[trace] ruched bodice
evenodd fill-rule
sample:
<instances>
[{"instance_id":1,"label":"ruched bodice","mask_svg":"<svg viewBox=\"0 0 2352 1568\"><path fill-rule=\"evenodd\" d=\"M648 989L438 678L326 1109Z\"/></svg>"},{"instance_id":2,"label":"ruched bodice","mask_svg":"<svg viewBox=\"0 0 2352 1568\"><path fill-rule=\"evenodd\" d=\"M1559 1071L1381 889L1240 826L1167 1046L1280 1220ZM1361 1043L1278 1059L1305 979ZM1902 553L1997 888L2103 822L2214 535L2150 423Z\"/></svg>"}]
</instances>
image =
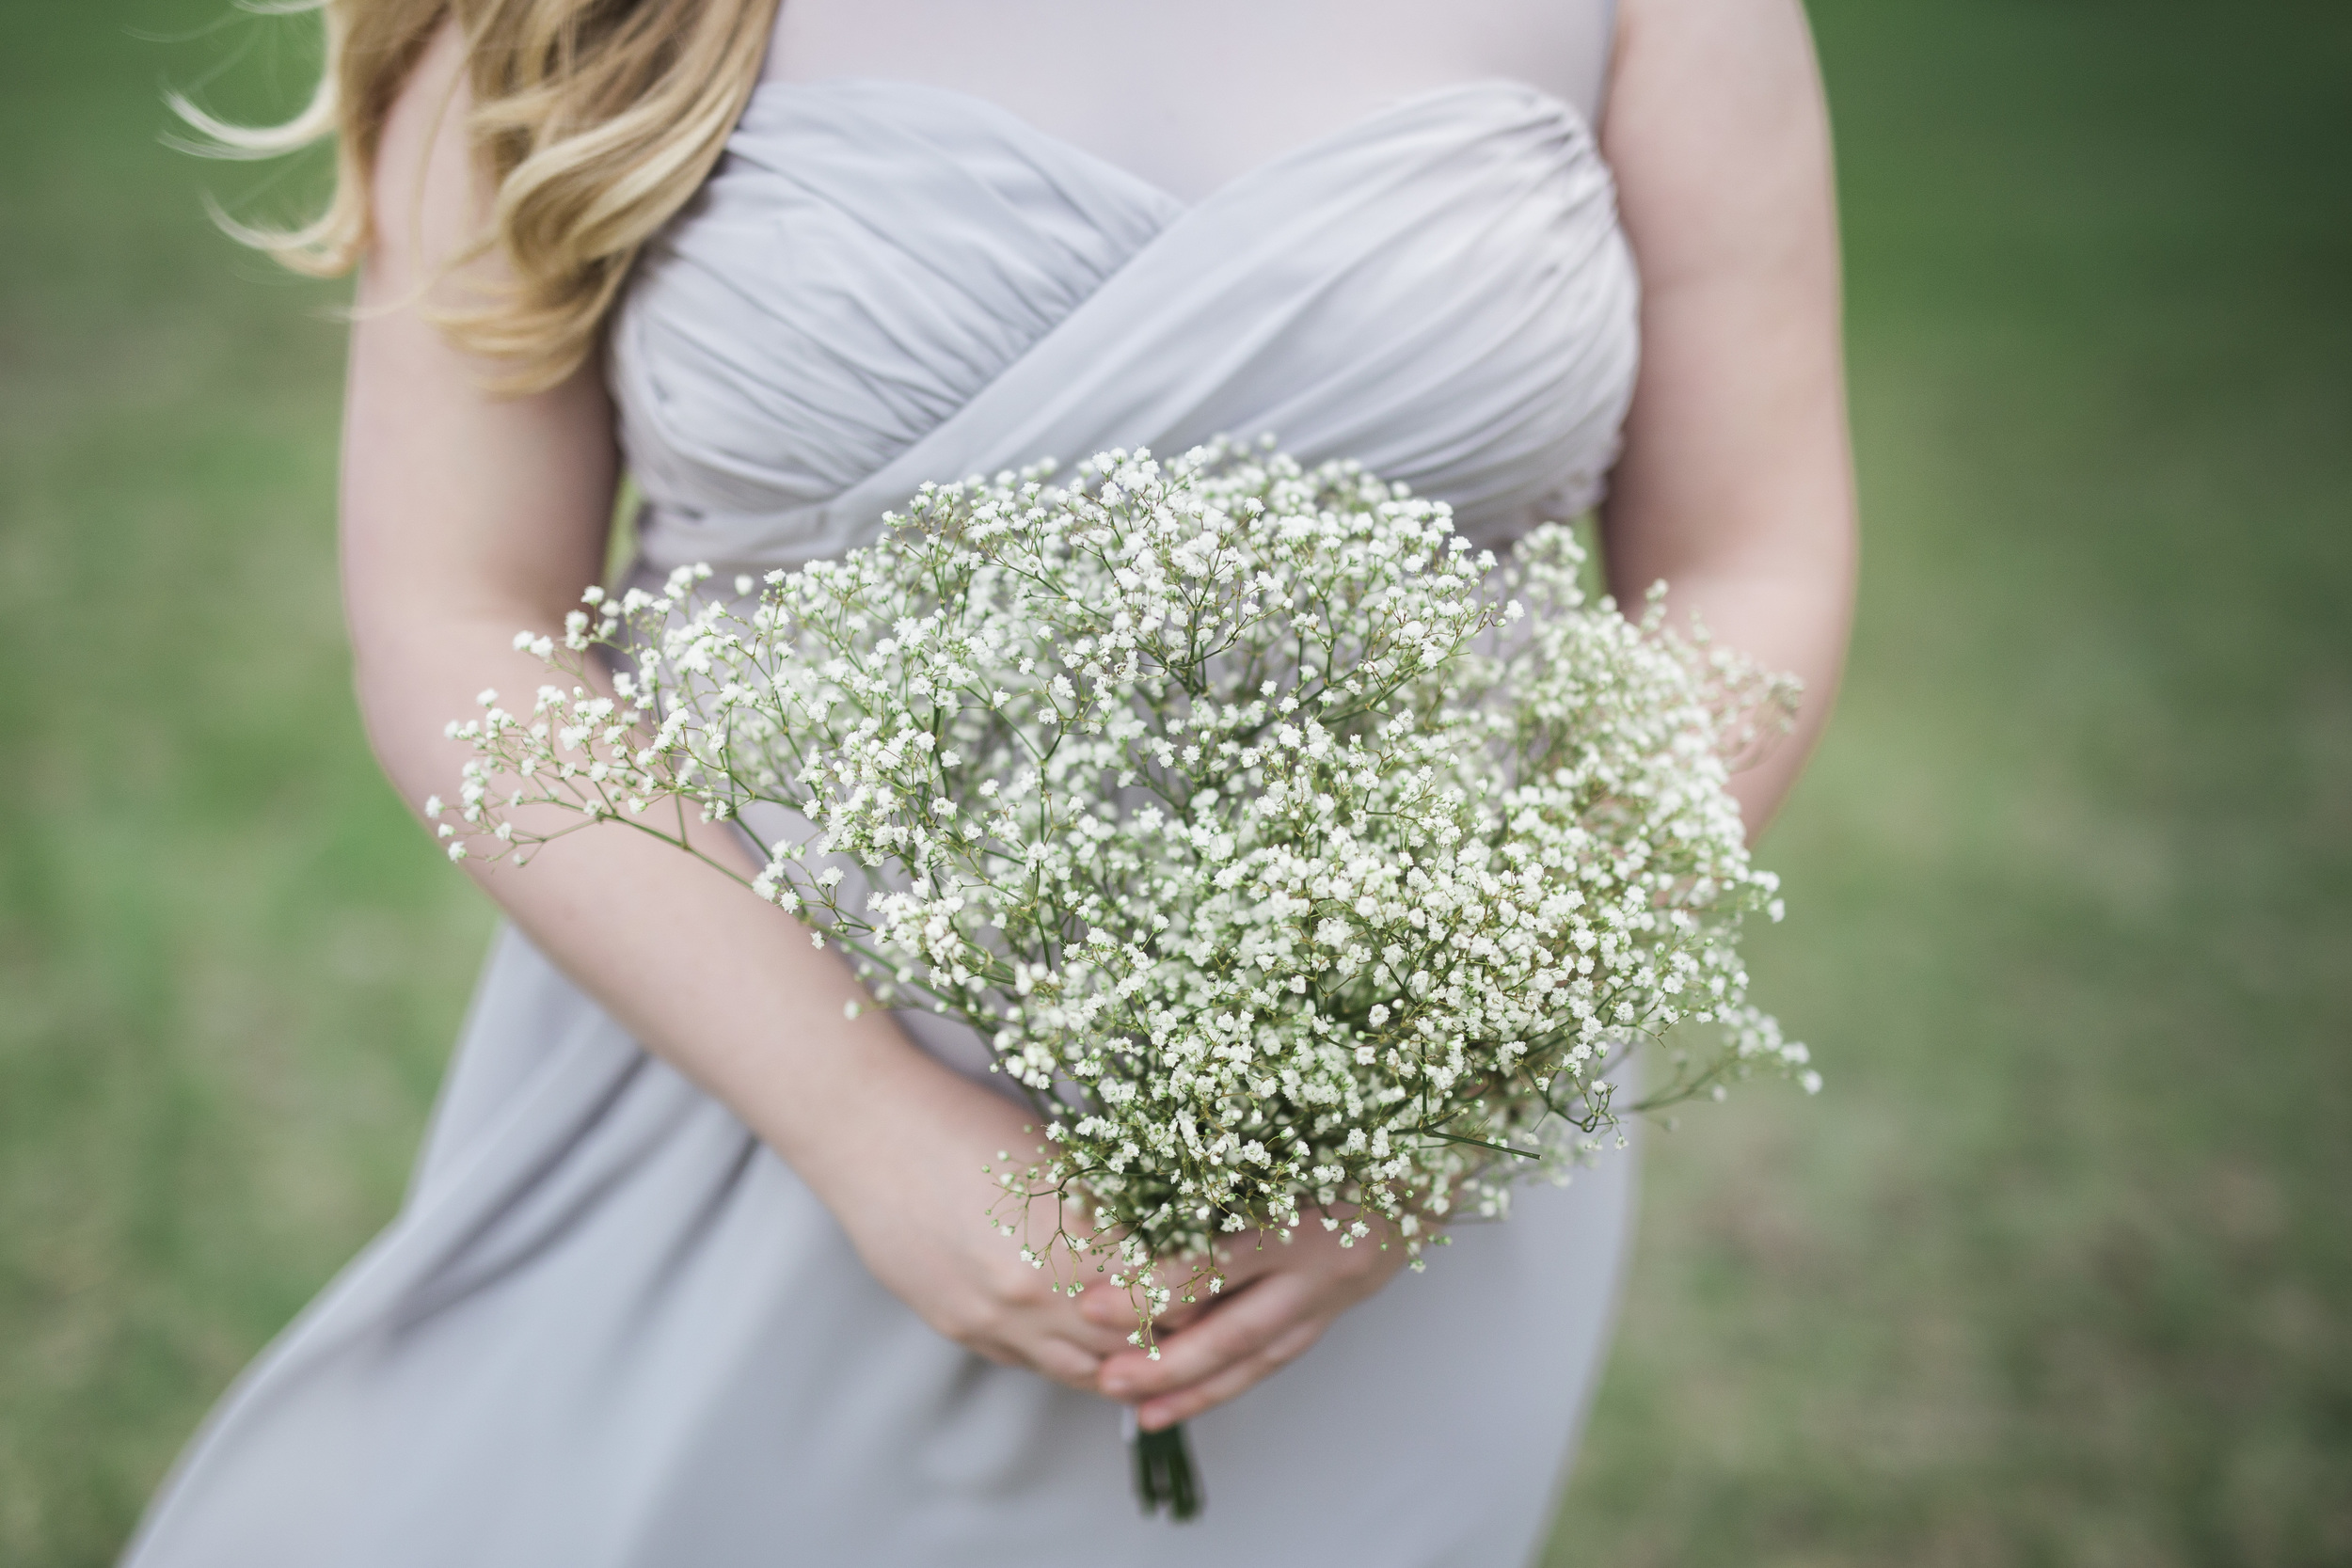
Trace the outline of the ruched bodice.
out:
<instances>
[{"instance_id":1,"label":"ruched bodice","mask_svg":"<svg viewBox=\"0 0 2352 1568\"><path fill-rule=\"evenodd\" d=\"M792 564L853 546L921 483L1125 445L1178 451L1216 435L1273 435L1301 458L1351 457L1454 505L1465 533L1499 544L1543 515L1575 515L1597 499L1630 394L1637 358L1636 284L1607 168L1581 117L1568 104L1515 82L1479 82L1416 96L1258 167L1191 206L978 99L905 83L848 81L761 86L706 189L645 254L614 325L611 366L627 457L647 501L641 535L646 563Z\"/></svg>"}]
</instances>

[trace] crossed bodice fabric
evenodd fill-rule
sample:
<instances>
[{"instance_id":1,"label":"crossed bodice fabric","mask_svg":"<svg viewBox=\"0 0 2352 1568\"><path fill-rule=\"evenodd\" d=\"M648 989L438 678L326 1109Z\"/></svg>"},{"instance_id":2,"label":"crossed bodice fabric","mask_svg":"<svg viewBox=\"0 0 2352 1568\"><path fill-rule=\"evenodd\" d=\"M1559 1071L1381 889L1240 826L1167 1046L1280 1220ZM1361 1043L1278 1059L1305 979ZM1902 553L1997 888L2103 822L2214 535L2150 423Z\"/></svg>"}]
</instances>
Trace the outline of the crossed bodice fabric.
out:
<instances>
[{"instance_id":1,"label":"crossed bodice fabric","mask_svg":"<svg viewBox=\"0 0 2352 1568\"><path fill-rule=\"evenodd\" d=\"M647 502L640 526L644 564L793 565L858 545L919 485L1124 445L1174 453L1216 435L1273 436L1303 460L1347 457L1454 506L1461 530L1484 545L1503 543L1542 516L1572 515L1596 501L1615 448L1637 365L1636 273L1617 224L1613 182L1583 120L1569 104L1515 82L1479 82L1415 96L1253 169L1190 205L976 97L890 81L762 85L705 190L646 253L614 325L610 362L627 458Z\"/></svg>"}]
</instances>

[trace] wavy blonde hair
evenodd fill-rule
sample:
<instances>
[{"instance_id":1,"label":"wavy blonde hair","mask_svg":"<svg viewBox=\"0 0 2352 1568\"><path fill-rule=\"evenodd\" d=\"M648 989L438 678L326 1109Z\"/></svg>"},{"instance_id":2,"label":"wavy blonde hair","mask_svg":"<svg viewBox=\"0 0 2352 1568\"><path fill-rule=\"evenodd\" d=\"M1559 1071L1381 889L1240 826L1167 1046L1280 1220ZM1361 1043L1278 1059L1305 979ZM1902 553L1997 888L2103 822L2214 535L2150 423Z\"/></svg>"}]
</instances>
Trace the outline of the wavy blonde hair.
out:
<instances>
[{"instance_id":1,"label":"wavy blonde hair","mask_svg":"<svg viewBox=\"0 0 2352 1568\"><path fill-rule=\"evenodd\" d=\"M335 137L338 177L330 202L315 219L291 230L257 230L223 218L230 230L295 270L325 277L348 272L374 240L371 182L386 120L423 53L445 24L454 24L464 41L471 104L464 133L494 196L488 230L461 261L497 253L509 278L477 306L438 318L456 343L508 366L501 385L522 392L562 382L594 352L602 323L641 248L695 192L715 164L756 81L778 0L245 0L255 10L318 13L326 37L326 69L310 103L286 124L254 129L223 121L179 94L171 103L216 155L274 158Z\"/></svg>"}]
</instances>

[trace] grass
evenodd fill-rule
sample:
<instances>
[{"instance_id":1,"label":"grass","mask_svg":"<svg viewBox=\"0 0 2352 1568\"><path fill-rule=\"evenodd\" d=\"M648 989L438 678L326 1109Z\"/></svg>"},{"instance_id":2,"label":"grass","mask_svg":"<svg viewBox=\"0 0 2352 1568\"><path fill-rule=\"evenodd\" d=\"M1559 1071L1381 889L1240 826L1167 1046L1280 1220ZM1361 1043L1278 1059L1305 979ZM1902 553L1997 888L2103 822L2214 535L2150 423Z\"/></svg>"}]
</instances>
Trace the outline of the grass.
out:
<instances>
[{"instance_id":1,"label":"grass","mask_svg":"<svg viewBox=\"0 0 2352 1568\"><path fill-rule=\"evenodd\" d=\"M1809 1105L1761 1094L1652 1148L1645 1230L1624 1332L1550 1557L1566 1564L2312 1564L2352 1561L2352 1241L2340 1217L2351 1183L2352 649L2339 605L2352 579L2352 212L2335 192L2352 150L2352 29L2322 8L1854 1L1815 9L1842 141L1856 426L1868 531L1860 628L1839 723L1768 848L1790 884L1792 917L1756 954L1760 987L1817 1044L1833 1089Z\"/></svg>"},{"instance_id":2,"label":"grass","mask_svg":"<svg viewBox=\"0 0 2352 1568\"><path fill-rule=\"evenodd\" d=\"M1793 911L1755 954L1760 991L1815 1044L1832 1085L1820 1101L1755 1091L1650 1143L1643 1234L1622 1335L1549 1557L1553 1565L2312 1565L2352 1561L2352 16L2318 4L2217 8L2163 0L1820 0L1814 9L1841 131L1856 420L1868 531L1863 613L1839 723L1768 847ZM256 35L206 31L224 0L0 0L0 735L12 808L0 824L0 1562L66 1568L107 1562L188 1428L248 1356L392 1210L489 921L375 776L351 711L331 572L336 294L283 280L210 232L195 193L245 186L159 149L158 86L198 77ZM250 103L299 75L262 48L219 89Z\"/></svg>"}]
</instances>

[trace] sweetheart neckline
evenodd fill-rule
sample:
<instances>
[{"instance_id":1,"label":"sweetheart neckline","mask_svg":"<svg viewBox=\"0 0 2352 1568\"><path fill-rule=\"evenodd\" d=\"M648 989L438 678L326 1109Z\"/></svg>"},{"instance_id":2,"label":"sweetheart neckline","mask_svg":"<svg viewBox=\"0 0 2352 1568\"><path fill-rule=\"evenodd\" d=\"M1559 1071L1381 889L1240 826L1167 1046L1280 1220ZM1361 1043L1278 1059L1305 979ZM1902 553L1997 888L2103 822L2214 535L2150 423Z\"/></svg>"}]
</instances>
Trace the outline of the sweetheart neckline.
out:
<instances>
[{"instance_id":1,"label":"sweetheart neckline","mask_svg":"<svg viewBox=\"0 0 2352 1568\"><path fill-rule=\"evenodd\" d=\"M1599 156L1597 132L1570 101L1519 79L1492 75L1410 92L1295 145L1218 182L1197 199L1186 199L1106 156L1044 128L992 99L963 89L900 78L848 75L801 80L765 77L755 85L752 100L770 94L848 88L889 90L936 100L996 121L1028 138L1082 160L1100 171L1123 181L1184 214L1215 205L1298 164L1308 163L1380 134L1411 113L1452 99L1469 99L1506 94L1530 102L1582 129L1596 157Z\"/></svg>"}]
</instances>

